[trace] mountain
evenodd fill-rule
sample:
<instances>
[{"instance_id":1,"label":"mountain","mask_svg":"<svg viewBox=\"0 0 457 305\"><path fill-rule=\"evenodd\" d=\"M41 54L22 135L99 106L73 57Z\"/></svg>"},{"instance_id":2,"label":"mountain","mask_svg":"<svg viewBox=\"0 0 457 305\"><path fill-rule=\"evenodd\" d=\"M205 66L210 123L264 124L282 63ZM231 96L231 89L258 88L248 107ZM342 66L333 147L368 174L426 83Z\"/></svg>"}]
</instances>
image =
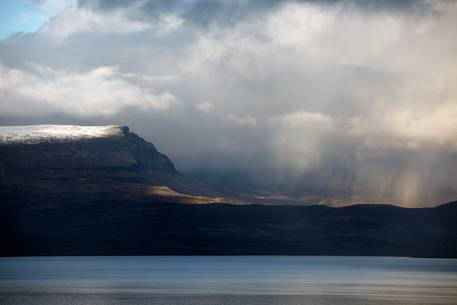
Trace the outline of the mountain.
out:
<instances>
[{"instance_id":1,"label":"mountain","mask_svg":"<svg viewBox=\"0 0 457 305\"><path fill-rule=\"evenodd\" d=\"M216 196L214 191L206 185L194 181L180 174L167 156L159 152L153 145L132 132L125 126L85 126L63 125L36 125L32 126L22 126L0 127L0 186L6 194L15 191L24 195L35 196L45 193L52 193L63 198L79 199L86 201L99 197L139 199L143 197L154 198L176 202L203 203L229 201Z\"/></svg>"},{"instance_id":2,"label":"mountain","mask_svg":"<svg viewBox=\"0 0 457 305\"><path fill-rule=\"evenodd\" d=\"M180 174L168 157L124 126L90 126L39 125L0 128L0 255L114 255L207 254L376 255L430 257L457 257L457 202L431 208L408 209L386 205L358 205L340 208L317 205L310 206L237 204L243 202L289 202L290 198L261 193L257 198L219 189L194 181Z\"/></svg>"}]
</instances>

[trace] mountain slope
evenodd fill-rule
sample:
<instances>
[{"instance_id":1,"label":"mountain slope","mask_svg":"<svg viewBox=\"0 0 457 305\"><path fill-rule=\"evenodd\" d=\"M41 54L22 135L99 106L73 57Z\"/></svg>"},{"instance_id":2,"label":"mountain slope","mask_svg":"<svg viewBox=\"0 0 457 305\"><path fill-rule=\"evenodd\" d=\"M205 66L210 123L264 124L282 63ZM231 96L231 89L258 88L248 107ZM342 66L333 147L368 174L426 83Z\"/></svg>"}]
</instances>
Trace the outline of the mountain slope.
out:
<instances>
[{"instance_id":1,"label":"mountain slope","mask_svg":"<svg viewBox=\"0 0 457 305\"><path fill-rule=\"evenodd\" d=\"M211 202L211 196L215 193L204 184L198 183L181 175L167 156L159 152L153 145L132 132L125 126L84 126L62 125L36 125L26 126L0 127L0 184L4 192L15 193L25 193L31 195L51 192L55 196L79 198L83 201L102 196L111 198L150 197L163 197L160 192L155 192L153 186L163 186L177 192L189 195L200 195L203 203ZM173 191L164 197L173 197ZM216 198L214 202L222 202L221 198ZM184 197L180 196L181 202L185 202ZM194 204L194 198L189 197Z\"/></svg>"}]
</instances>

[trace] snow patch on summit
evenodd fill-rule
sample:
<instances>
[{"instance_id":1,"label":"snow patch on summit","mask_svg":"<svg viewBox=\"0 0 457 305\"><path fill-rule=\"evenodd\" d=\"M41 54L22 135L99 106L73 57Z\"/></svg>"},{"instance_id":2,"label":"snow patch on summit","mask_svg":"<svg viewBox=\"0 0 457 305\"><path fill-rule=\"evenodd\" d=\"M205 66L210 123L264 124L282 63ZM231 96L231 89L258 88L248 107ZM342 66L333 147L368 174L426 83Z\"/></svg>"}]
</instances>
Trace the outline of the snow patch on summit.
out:
<instances>
[{"instance_id":1,"label":"snow patch on summit","mask_svg":"<svg viewBox=\"0 0 457 305\"><path fill-rule=\"evenodd\" d=\"M122 136L126 127L117 125L101 126L88 126L66 125L29 125L27 126L0 126L0 144L35 144L45 142L53 142L72 141L84 139L98 138L118 136Z\"/></svg>"}]
</instances>

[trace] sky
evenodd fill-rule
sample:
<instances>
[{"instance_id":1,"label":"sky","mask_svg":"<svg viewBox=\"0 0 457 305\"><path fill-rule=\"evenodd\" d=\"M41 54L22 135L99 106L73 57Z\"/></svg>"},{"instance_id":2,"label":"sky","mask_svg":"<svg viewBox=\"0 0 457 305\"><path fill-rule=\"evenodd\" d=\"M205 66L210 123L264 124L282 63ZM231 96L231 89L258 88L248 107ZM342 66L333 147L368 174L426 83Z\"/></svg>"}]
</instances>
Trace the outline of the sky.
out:
<instances>
[{"instance_id":1,"label":"sky","mask_svg":"<svg viewBox=\"0 0 457 305\"><path fill-rule=\"evenodd\" d=\"M372 199L411 207L457 200L457 1L447 0L204 0L40 0L16 1L3 0L0 5L0 125L47 123L74 124L123 124L151 142L172 159L180 171L202 180L241 188L266 190L298 197L316 195L327 198Z\"/></svg>"},{"instance_id":2,"label":"sky","mask_svg":"<svg viewBox=\"0 0 457 305\"><path fill-rule=\"evenodd\" d=\"M52 1L48 1L48 3L44 5L36 5L37 3L18 0L2 0L0 3L0 39L4 39L16 33L32 33L37 31L45 23L56 14L58 10L63 8L56 5L52 6ZM69 4L67 3L63 5Z\"/></svg>"}]
</instances>

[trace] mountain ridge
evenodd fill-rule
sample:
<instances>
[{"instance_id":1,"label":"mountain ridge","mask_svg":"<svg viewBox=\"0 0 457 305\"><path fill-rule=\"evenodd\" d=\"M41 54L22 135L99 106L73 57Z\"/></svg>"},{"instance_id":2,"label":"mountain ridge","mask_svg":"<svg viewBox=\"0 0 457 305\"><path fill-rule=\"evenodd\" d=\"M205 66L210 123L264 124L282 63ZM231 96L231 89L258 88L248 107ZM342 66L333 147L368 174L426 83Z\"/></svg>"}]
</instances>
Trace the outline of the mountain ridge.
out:
<instances>
[{"instance_id":1,"label":"mountain ridge","mask_svg":"<svg viewBox=\"0 0 457 305\"><path fill-rule=\"evenodd\" d=\"M211 202L211 197L218 197L215 202L221 202L220 196L206 185L193 180L179 173L170 159L156 149L154 145L134 133L126 126L119 125L101 126L45 125L32 126L0 127L0 183L22 188L27 192L32 193L38 188L43 192L53 192L67 197L71 195L78 197L78 192L87 193L88 197L96 197L102 194L123 198L131 196L140 198L149 196L151 200L160 195L150 191L152 187L165 186L179 193L188 194L189 201L196 202L194 196L201 196L202 203ZM179 196L180 203L186 197ZM227 203L233 202L227 199Z\"/></svg>"},{"instance_id":2,"label":"mountain ridge","mask_svg":"<svg viewBox=\"0 0 457 305\"><path fill-rule=\"evenodd\" d=\"M0 240L3 246L0 252L1 256L46 255L346 255L430 257L457 258L457 205L431 208L406 208L383 205L361 205L338 208L317 205L311 206L234 205L228 204L193 205L164 202L114 200L107 198L97 198L89 203L77 204L71 201L56 204L52 202L52 195L32 200L0 204Z\"/></svg>"}]
</instances>

